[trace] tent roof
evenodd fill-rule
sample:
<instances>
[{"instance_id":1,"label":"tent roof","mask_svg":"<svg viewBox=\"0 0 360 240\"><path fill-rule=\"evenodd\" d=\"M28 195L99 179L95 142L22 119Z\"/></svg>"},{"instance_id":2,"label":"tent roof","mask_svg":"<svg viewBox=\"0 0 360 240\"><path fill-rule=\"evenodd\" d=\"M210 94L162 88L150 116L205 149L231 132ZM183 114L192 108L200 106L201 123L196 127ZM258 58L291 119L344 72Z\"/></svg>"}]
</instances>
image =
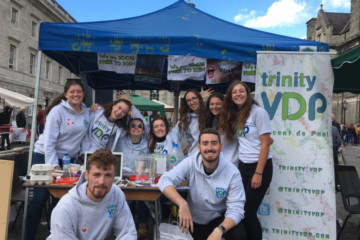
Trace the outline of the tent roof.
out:
<instances>
[{"instance_id":1,"label":"tent roof","mask_svg":"<svg viewBox=\"0 0 360 240\"><path fill-rule=\"evenodd\" d=\"M247 62L256 62L256 51L270 50L275 51L299 51L299 46L316 46L319 51L329 51L328 44L289 37L260 31L248 28L219 19L191 6L182 0L180 0L165 8L142 16L110 21L75 23L40 23L39 49L74 73L86 72L93 77L89 85L95 88L115 88L112 86L119 85L124 89L172 89L171 83L165 83L166 77L167 64L165 62L163 83L159 85L136 83L133 76L110 72L98 71L97 60L97 53L111 53L157 55L188 55L207 58ZM181 82L181 89L194 88L192 81L186 81L191 85L184 88L185 84ZM206 83L197 81L194 85L203 85Z\"/></svg>"},{"instance_id":2,"label":"tent roof","mask_svg":"<svg viewBox=\"0 0 360 240\"><path fill-rule=\"evenodd\" d=\"M338 93L345 92L360 93L360 82L359 78L360 68L360 45L354 48L331 60L334 72L334 92Z\"/></svg>"},{"instance_id":3,"label":"tent roof","mask_svg":"<svg viewBox=\"0 0 360 240\"><path fill-rule=\"evenodd\" d=\"M0 88L0 98L4 99L6 104L7 105L13 107L22 107L29 106L33 105L34 99L26 96L19 93L15 92L2 88Z\"/></svg>"},{"instance_id":4,"label":"tent roof","mask_svg":"<svg viewBox=\"0 0 360 240\"><path fill-rule=\"evenodd\" d=\"M159 111L161 116L164 116L164 105L157 103L141 96L135 94L131 94L133 95L130 95L131 102L141 111Z\"/></svg>"}]
</instances>

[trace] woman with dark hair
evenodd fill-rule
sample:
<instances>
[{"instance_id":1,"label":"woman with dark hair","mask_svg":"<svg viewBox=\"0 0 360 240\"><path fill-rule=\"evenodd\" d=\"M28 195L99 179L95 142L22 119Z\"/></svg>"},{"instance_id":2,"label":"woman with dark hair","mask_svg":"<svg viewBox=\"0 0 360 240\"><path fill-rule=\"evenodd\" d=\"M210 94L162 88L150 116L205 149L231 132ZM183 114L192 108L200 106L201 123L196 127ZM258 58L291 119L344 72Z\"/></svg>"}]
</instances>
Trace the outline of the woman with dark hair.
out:
<instances>
[{"instance_id":1,"label":"woman with dark hair","mask_svg":"<svg viewBox=\"0 0 360 240\"><path fill-rule=\"evenodd\" d=\"M32 164L50 164L59 170L62 165L62 158L67 152L73 163L78 156L81 149L81 145L87 132L90 119L90 112L83 102L84 100L84 87L80 80L76 80L72 79L67 81L62 95L55 99L46 112L46 120L44 132L39 138L35 145L33 156ZM26 235L27 239L34 239L35 237L37 228L41 218L43 208L50 195L47 189L43 188L34 188L34 195L32 200L29 205L26 223Z\"/></svg>"},{"instance_id":2,"label":"woman with dark hair","mask_svg":"<svg viewBox=\"0 0 360 240\"><path fill-rule=\"evenodd\" d=\"M118 142L114 140L117 139L121 136L125 136L127 127L128 114L132 108L132 105L130 101L126 99L120 99L116 101L108 103L102 106L98 106L96 111L90 123L87 138L89 146L83 146L83 150L90 151L95 151L99 149L106 149L112 151L116 142ZM133 107L133 111L137 113L139 111Z\"/></svg>"},{"instance_id":3,"label":"woman with dark hair","mask_svg":"<svg viewBox=\"0 0 360 240\"><path fill-rule=\"evenodd\" d=\"M168 154L172 152L174 145L174 143L179 145L181 140L182 135L180 133L177 126L175 126L170 132L170 128L166 120L166 119L163 118L159 116L155 118L154 119L150 125L150 130L148 138L148 147L149 153L151 153Z\"/></svg>"},{"instance_id":4,"label":"woman with dark hair","mask_svg":"<svg viewBox=\"0 0 360 240\"><path fill-rule=\"evenodd\" d=\"M206 128L205 123L206 114L205 105L203 101L203 98L200 93L196 90L192 89L187 91L184 96L182 100L181 105L179 110L180 118L177 124L179 131L181 132L185 131L187 141L189 145L185 151L185 155L190 155L198 153L197 147L198 137L201 130Z\"/></svg>"},{"instance_id":5,"label":"woman with dark hair","mask_svg":"<svg viewBox=\"0 0 360 240\"><path fill-rule=\"evenodd\" d=\"M239 159L239 168L245 190L246 198L244 223L250 240L262 240L262 231L260 223L257 217L257 211L271 182L273 172L272 161L272 155L270 151L271 140L270 138L271 128L270 119L268 113L256 103L252 96L249 88L245 83L238 81L234 81L229 87L226 93L223 104L223 110L218 124L219 132L225 134L227 141L232 142L236 135L239 145Z\"/></svg>"}]
</instances>

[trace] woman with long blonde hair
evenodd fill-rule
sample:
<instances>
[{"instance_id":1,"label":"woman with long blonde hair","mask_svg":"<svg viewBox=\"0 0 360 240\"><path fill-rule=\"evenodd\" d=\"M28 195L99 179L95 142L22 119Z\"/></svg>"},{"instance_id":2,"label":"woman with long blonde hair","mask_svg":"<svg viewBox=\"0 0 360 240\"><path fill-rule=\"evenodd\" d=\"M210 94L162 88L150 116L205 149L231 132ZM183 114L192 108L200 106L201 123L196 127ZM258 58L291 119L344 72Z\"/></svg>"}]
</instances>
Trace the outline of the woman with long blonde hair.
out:
<instances>
[{"instance_id":1,"label":"woman with long blonde hair","mask_svg":"<svg viewBox=\"0 0 360 240\"><path fill-rule=\"evenodd\" d=\"M225 134L226 139L231 143L236 136L239 146L238 150L239 162L238 168L239 168L245 191L246 197L244 222L249 239L258 240L262 240L262 231L260 223L257 217L257 211L271 182L273 172L272 161L272 155L270 151L271 139L270 140L271 127L269 115L264 109L259 106L252 96L249 88L245 83L238 81L234 81L229 87L223 102L223 110L218 123L219 132Z\"/></svg>"}]
</instances>

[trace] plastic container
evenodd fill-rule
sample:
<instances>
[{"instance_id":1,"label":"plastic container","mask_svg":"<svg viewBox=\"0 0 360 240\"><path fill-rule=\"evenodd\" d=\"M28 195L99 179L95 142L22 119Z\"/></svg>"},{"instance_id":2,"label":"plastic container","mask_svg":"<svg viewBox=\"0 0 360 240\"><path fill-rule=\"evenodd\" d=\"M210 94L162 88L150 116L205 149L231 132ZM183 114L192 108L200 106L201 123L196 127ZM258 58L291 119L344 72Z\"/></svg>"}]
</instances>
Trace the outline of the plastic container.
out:
<instances>
[{"instance_id":1,"label":"plastic container","mask_svg":"<svg viewBox=\"0 0 360 240\"><path fill-rule=\"evenodd\" d=\"M70 164L71 160L68 154L69 153L65 153L62 160L63 166L63 172L69 173L70 176Z\"/></svg>"},{"instance_id":2,"label":"plastic container","mask_svg":"<svg viewBox=\"0 0 360 240\"><path fill-rule=\"evenodd\" d=\"M150 154L140 154L139 157L135 162L136 180L135 181L136 183L147 184L152 184L155 176L155 172L154 159L152 155Z\"/></svg>"},{"instance_id":3,"label":"plastic container","mask_svg":"<svg viewBox=\"0 0 360 240\"><path fill-rule=\"evenodd\" d=\"M184 157L184 155L182 151L179 147L177 143L173 143L173 148L171 152L169 154L169 168L171 169L177 165Z\"/></svg>"}]
</instances>

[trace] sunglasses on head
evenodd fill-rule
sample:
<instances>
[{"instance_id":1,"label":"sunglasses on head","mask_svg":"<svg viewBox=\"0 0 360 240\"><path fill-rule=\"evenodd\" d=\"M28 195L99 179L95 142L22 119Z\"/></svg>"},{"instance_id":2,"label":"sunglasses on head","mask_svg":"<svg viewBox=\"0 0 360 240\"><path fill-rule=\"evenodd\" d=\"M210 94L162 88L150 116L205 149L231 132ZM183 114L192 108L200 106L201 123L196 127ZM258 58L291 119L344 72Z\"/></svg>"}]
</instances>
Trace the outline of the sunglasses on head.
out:
<instances>
[{"instance_id":1,"label":"sunglasses on head","mask_svg":"<svg viewBox=\"0 0 360 240\"><path fill-rule=\"evenodd\" d=\"M135 127L142 128L143 128L143 125L141 124L137 124L137 125L133 123L131 124L130 125L131 128L137 128Z\"/></svg>"}]
</instances>

